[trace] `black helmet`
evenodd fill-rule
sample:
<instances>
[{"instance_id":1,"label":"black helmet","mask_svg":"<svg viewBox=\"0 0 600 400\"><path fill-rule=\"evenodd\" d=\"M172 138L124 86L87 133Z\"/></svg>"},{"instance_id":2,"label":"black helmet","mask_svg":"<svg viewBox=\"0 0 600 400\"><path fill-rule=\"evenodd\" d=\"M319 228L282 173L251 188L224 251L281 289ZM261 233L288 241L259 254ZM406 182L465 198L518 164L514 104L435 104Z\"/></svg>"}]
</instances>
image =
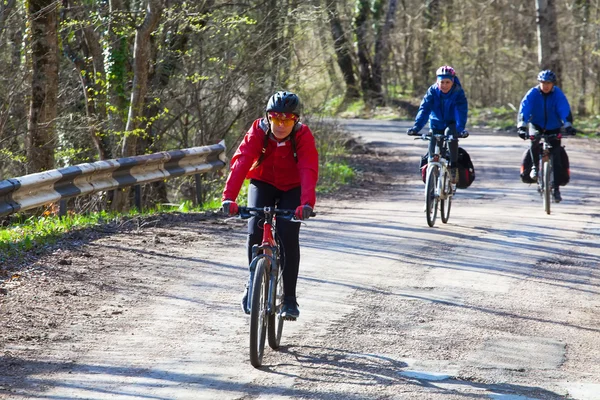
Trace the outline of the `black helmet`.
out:
<instances>
[{"instance_id":1,"label":"black helmet","mask_svg":"<svg viewBox=\"0 0 600 400\"><path fill-rule=\"evenodd\" d=\"M299 116L300 106L300 102L299 97L295 94L291 92L285 91L280 91L271 96L267 104L266 110L267 112L271 111L275 112L292 113Z\"/></svg>"}]
</instances>

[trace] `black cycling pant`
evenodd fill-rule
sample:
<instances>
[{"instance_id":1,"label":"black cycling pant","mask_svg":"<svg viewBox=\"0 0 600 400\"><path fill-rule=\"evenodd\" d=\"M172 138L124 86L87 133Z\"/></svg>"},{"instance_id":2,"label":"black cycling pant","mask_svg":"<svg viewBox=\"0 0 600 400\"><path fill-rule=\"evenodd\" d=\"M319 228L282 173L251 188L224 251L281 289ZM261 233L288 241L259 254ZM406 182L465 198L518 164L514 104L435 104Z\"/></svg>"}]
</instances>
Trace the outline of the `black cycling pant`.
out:
<instances>
[{"instance_id":1,"label":"black cycling pant","mask_svg":"<svg viewBox=\"0 0 600 400\"><path fill-rule=\"evenodd\" d=\"M561 178L562 162L560 151L561 143L561 139L555 138L548 141L548 143L552 146L551 150L551 154L553 166L554 182L558 182ZM540 135L545 135L558 134L561 129L547 130L539 130L534 128L536 139L532 140L530 145L533 161L533 165L540 169L540 155L541 151L540 146Z\"/></svg>"},{"instance_id":2,"label":"black cycling pant","mask_svg":"<svg viewBox=\"0 0 600 400\"><path fill-rule=\"evenodd\" d=\"M457 158L458 160L458 140L456 127L452 125L447 127L444 131L432 130L432 133L439 134L443 133L448 139L448 146L450 153L450 168L454 168L458 167ZM434 154L435 150L436 140L430 140L429 145L429 154Z\"/></svg>"},{"instance_id":3,"label":"black cycling pant","mask_svg":"<svg viewBox=\"0 0 600 400\"><path fill-rule=\"evenodd\" d=\"M286 297L296 297L296 286L298 275L300 258L299 237L300 224L279 219L276 225L277 233L283 247L282 253L283 261L283 273L284 293ZM248 194L248 207L262 207L269 206L274 207L277 203L277 208L284 209L296 209L300 204L301 190L300 186L286 191L282 191L267 183L253 179L250 182ZM248 219L248 236L247 245L249 264L252 260L252 246L256 244L260 245L262 241L263 231L262 225L263 221L261 217L255 216Z\"/></svg>"}]
</instances>

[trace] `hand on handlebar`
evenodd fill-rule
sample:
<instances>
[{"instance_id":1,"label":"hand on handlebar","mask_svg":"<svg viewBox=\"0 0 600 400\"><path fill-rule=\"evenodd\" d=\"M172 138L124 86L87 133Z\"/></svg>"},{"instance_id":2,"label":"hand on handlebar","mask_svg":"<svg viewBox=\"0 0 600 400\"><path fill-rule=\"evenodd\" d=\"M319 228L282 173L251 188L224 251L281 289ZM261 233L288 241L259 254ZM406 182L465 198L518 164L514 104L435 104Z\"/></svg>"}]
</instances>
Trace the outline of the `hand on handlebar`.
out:
<instances>
[{"instance_id":1,"label":"hand on handlebar","mask_svg":"<svg viewBox=\"0 0 600 400\"><path fill-rule=\"evenodd\" d=\"M407 135L410 136L418 136L420 135L419 132L412 128L409 128L407 131Z\"/></svg>"},{"instance_id":2,"label":"hand on handlebar","mask_svg":"<svg viewBox=\"0 0 600 400\"><path fill-rule=\"evenodd\" d=\"M469 133L467 130L465 130L460 133L459 134L459 138L465 138L469 137L470 134Z\"/></svg>"},{"instance_id":3,"label":"hand on handlebar","mask_svg":"<svg viewBox=\"0 0 600 400\"><path fill-rule=\"evenodd\" d=\"M299 220L307 220L310 216L314 216L313 210L311 206L309 205L301 205L296 208L295 214L295 218Z\"/></svg>"},{"instance_id":4,"label":"hand on handlebar","mask_svg":"<svg viewBox=\"0 0 600 400\"><path fill-rule=\"evenodd\" d=\"M565 133L566 135L575 136L576 134L576 129L571 126L569 126L565 128Z\"/></svg>"},{"instance_id":5,"label":"hand on handlebar","mask_svg":"<svg viewBox=\"0 0 600 400\"><path fill-rule=\"evenodd\" d=\"M229 200L224 200L222 203L222 210L225 214L230 215L237 215L239 212L239 207L236 202Z\"/></svg>"},{"instance_id":6,"label":"hand on handlebar","mask_svg":"<svg viewBox=\"0 0 600 400\"><path fill-rule=\"evenodd\" d=\"M518 135L521 139L525 140L527 139L529 135L528 134L528 129L523 127L518 129Z\"/></svg>"}]
</instances>

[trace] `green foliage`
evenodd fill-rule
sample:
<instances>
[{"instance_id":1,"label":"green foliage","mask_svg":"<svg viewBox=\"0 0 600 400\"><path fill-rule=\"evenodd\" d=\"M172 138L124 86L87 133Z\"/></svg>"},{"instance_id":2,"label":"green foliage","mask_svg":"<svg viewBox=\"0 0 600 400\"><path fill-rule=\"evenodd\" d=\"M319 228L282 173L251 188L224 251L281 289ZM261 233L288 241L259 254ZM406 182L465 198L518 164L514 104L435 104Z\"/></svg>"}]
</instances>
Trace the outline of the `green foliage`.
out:
<instances>
[{"instance_id":1,"label":"green foliage","mask_svg":"<svg viewBox=\"0 0 600 400\"><path fill-rule=\"evenodd\" d=\"M578 130L578 135L586 137L595 138L600 138L600 115L594 115L590 116L583 117L575 116L574 121L574 127Z\"/></svg>"},{"instance_id":2,"label":"green foliage","mask_svg":"<svg viewBox=\"0 0 600 400\"><path fill-rule=\"evenodd\" d=\"M485 127L499 129L509 129L516 126L517 116L517 109L513 107L504 106L500 107L476 108L470 108L469 113L469 119L468 126L475 127Z\"/></svg>"},{"instance_id":3,"label":"green foliage","mask_svg":"<svg viewBox=\"0 0 600 400\"><path fill-rule=\"evenodd\" d=\"M320 171L319 184L317 188L317 193L330 193L351 182L355 176L354 170L344 162L328 162L320 166Z\"/></svg>"}]
</instances>

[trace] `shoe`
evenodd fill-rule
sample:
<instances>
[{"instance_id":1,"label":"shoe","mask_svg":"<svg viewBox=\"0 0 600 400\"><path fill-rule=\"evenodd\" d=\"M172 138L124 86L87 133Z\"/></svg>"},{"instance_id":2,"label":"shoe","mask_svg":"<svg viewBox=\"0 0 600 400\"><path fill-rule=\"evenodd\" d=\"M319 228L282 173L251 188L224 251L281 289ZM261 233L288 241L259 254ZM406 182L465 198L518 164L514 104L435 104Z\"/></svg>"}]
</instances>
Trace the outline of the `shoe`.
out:
<instances>
[{"instance_id":1,"label":"shoe","mask_svg":"<svg viewBox=\"0 0 600 400\"><path fill-rule=\"evenodd\" d=\"M241 302L241 307L245 314L250 314L250 309L248 305L248 286L246 285L243 296Z\"/></svg>"},{"instance_id":2,"label":"shoe","mask_svg":"<svg viewBox=\"0 0 600 400\"><path fill-rule=\"evenodd\" d=\"M562 201L562 198L560 192L558 188L555 188L553 192L553 195L555 203L558 203Z\"/></svg>"},{"instance_id":3,"label":"shoe","mask_svg":"<svg viewBox=\"0 0 600 400\"><path fill-rule=\"evenodd\" d=\"M459 173L458 168L451 168L450 171L450 180L453 185L457 184L459 179Z\"/></svg>"},{"instance_id":4,"label":"shoe","mask_svg":"<svg viewBox=\"0 0 600 400\"><path fill-rule=\"evenodd\" d=\"M537 181L538 177L537 169L536 168L532 168L530 172L530 179Z\"/></svg>"},{"instance_id":5,"label":"shoe","mask_svg":"<svg viewBox=\"0 0 600 400\"><path fill-rule=\"evenodd\" d=\"M286 319L290 319L294 320L299 317L300 311L299 313L298 305L295 297L284 297L284 303L282 309L280 313L281 316Z\"/></svg>"}]
</instances>

